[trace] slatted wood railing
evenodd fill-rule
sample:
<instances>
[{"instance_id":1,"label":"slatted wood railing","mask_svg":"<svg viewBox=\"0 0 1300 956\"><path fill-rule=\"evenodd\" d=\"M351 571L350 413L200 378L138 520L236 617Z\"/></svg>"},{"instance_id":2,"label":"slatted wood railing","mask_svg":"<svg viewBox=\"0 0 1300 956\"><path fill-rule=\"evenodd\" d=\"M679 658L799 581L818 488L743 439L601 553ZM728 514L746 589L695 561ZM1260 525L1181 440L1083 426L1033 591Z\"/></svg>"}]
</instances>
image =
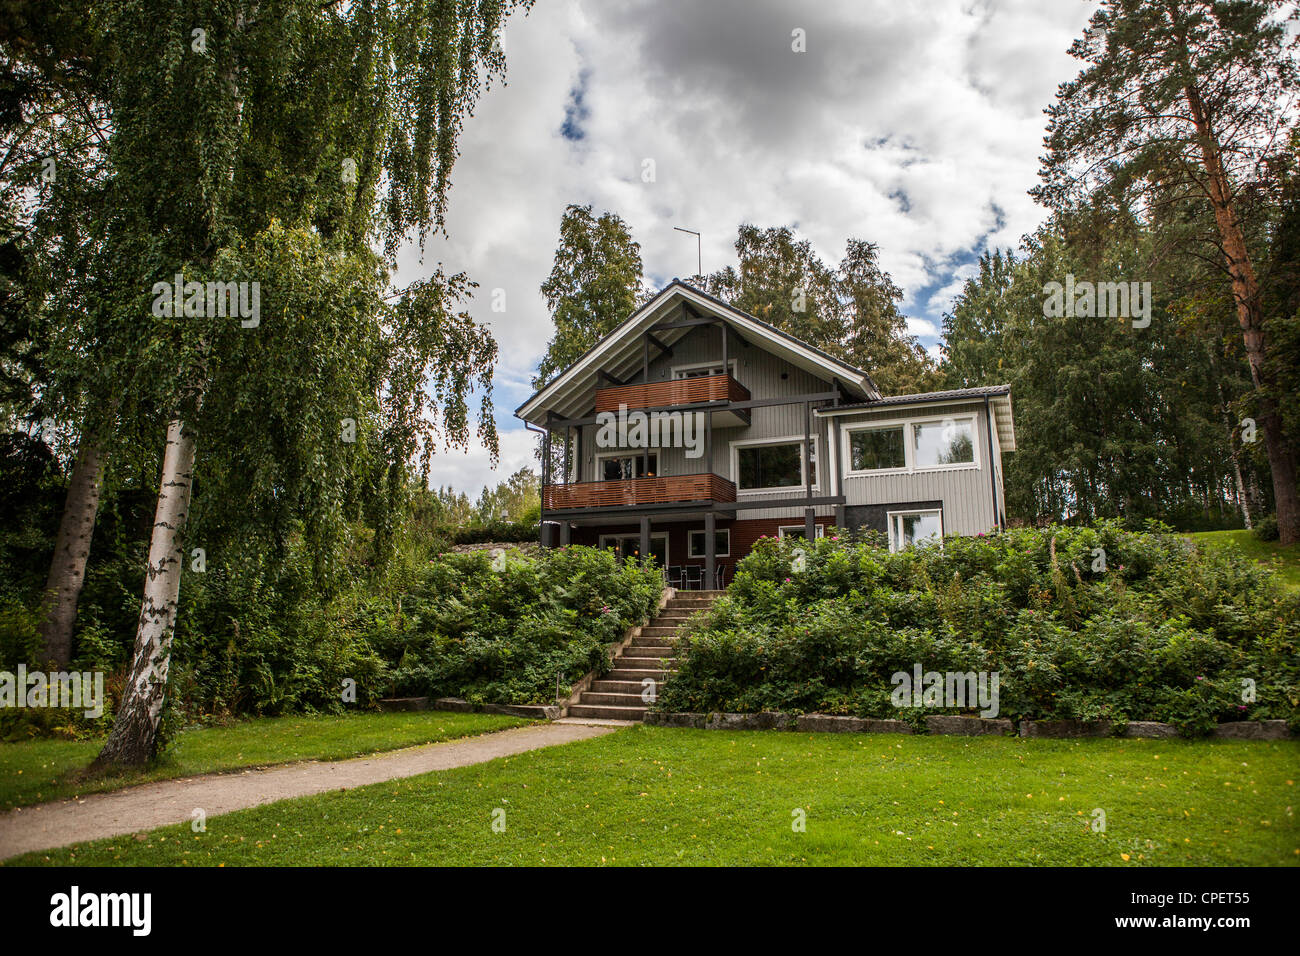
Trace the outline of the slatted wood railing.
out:
<instances>
[{"instance_id":1,"label":"slatted wood railing","mask_svg":"<svg viewBox=\"0 0 1300 956\"><path fill-rule=\"evenodd\" d=\"M545 510L550 511L579 508L600 508L633 505L702 501L732 502L736 500L735 484L719 475L706 473L689 475L648 477L634 479L585 482L547 486L544 490L543 505Z\"/></svg>"},{"instance_id":2,"label":"slatted wood railing","mask_svg":"<svg viewBox=\"0 0 1300 956\"><path fill-rule=\"evenodd\" d=\"M720 373L714 375L652 383L620 386L598 389L595 394L595 412L617 411L621 404L629 409L670 407L680 405L725 401L748 401L751 393L730 375Z\"/></svg>"}]
</instances>

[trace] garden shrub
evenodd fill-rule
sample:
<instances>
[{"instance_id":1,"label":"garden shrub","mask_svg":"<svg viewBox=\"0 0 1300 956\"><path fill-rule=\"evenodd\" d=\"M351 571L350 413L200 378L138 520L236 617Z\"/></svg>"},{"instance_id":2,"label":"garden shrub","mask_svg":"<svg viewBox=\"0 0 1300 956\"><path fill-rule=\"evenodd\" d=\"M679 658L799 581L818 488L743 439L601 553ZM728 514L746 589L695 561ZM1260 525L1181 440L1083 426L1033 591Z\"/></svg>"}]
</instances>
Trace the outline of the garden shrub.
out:
<instances>
[{"instance_id":1,"label":"garden shrub","mask_svg":"<svg viewBox=\"0 0 1300 956\"><path fill-rule=\"evenodd\" d=\"M1277 541L1279 538L1279 530L1276 515L1270 514L1259 519L1255 524L1252 530L1255 537L1259 540L1267 542Z\"/></svg>"},{"instance_id":2,"label":"garden shrub","mask_svg":"<svg viewBox=\"0 0 1300 956\"><path fill-rule=\"evenodd\" d=\"M386 696L430 695L463 697L475 702L544 703L554 700L558 676L561 692L567 695L573 682L591 670L604 671L608 666L606 647L620 639L627 628L652 616L663 588L660 570L617 559L612 551L575 546L544 550L532 557L507 552L496 558L485 552L442 556L428 565L427 570L402 598L400 621L387 621L369 631L366 638L386 663Z\"/></svg>"},{"instance_id":3,"label":"garden shrub","mask_svg":"<svg viewBox=\"0 0 1300 956\"><path fill-rule=\"evenodd\" d=\"M1300 598L1279 586L1270 571L1222 549L1200 549L1158 524L1144 532L1127 531L1116 521L1093 526L1017 529L891 553L877 541L836 534L813 543L765 538L740 562L728 593L687 636L676 675L666 684L657 707L672 711L759 711L818 712L920 720L926 713L957 712L939 707L900 710L891 704L891 676L920 664L926 672L998 672L1000 716L1016 719L1153 720L1172 723L1188 734L1205 732L1223 720L1276 718L1300 722ZM1256 696L1242 695L1246 680L1253 681Z\"/></svg>"}]
</instances>

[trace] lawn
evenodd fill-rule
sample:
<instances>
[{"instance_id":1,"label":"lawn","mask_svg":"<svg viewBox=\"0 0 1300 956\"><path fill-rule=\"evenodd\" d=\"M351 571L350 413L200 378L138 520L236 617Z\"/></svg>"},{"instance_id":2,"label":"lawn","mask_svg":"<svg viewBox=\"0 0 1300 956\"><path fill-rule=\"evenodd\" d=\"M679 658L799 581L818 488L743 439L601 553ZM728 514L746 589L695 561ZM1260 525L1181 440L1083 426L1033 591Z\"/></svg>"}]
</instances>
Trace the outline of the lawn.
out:
<instances>
[{"instance_id":1,"label":"lawn","mask_svg":"<svg viewBox=\"0 0 1300 956\"><path fill-rule=\"evenodd\" d=\"M1278 573L1288 587L1300 590L1300 544L1283 547L1276 542L1261 541L1249 530L1232 530L1194 533L1187 536L1196 543L1214 547L1230 548L1247 558L1269 565Z\"/></svg>"},{"instance_id":2,"label":"lawn","mask_svg":"<svg viewBox=\"0 0 1300 956\"><path fill-rule=\"evenodd\" d=\"M1065 740L697 731L634 726L600 738L384 784L279 803L210 819L204 834L182 825L19 858L24 864L141 865L561 865L1074 865L1295 865L1300 862L1300 838L1294 813L1300 742ZM1105 832L1093 832L1098 809L1105 814Z\"/></svg>"},{"instance_id":3,"label":"lawn","mask_svg":"<svg viewBox=\"0 0 1300 956\"><path fill-rule=\"evenodd\" d=\"M436 712L372 713L337 716L263 718L182 732L156 765L144 771L78 780L77 775L95 758L104 741L38 740L0 744L0 809L114 789L142 782L310 759L331 760L474 735L524 724L529 721L500 715Z\"/></svg>"}]
</instances>

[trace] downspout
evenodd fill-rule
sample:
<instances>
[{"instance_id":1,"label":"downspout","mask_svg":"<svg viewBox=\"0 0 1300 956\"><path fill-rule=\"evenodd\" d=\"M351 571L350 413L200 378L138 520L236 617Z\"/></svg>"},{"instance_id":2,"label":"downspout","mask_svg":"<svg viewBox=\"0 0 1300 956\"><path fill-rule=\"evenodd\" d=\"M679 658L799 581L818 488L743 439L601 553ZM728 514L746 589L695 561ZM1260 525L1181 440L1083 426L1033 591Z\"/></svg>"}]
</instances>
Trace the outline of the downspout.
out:
<instances>
[{"instance_id":1,"label":"downspout","mask_svg":"<svg viewBox=\"0 0 1300 956\"><path fill-rule=\"evenodd\" d=\"M1000 530L1004 527L999 509L998 502L993 440L993 431L994 425L992 417L989 396L985 396L988 455L991 493L993 513L995 524Z\"/></svg>"}]
</instances>

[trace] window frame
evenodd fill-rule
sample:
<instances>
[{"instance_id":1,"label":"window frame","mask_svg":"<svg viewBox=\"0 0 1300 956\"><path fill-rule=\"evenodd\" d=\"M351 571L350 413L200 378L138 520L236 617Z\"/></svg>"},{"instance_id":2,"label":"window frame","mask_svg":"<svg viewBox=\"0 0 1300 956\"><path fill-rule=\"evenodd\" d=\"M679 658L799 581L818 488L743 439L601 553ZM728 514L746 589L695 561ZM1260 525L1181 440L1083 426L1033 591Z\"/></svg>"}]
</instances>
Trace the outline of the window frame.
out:
<instances>
[{"instance_id":1,"label":"window frame","mask_svg":"<svg viewBox=\"0 0 1300 956\"><path fill-rule=\"evenodd\" d=\"M669 379L673 381L688 381L689 377L678 375L680 371L696 370L703 368L711 368L722 365L721 360L679 364L670 366ZM735 379L738 365L736 358L728 358L726 373ZM723 374L718 372L713 374Z\"/></svg>"},{"instance_id":2,"label":"window frame","mask_svg":"<svg viewBox=\"0 0 1300 956\"><path fill-rule=\"evenodd\" d=\"M624 533L600 534L598 540L598 548L603 550L612 546L609 540L637 539L639 544L639 533L633 532L631 533ZM663 567L667 568L670 564L669 536L667 532L652 532L650 536L652 552L654 548L656 539L662 539L664 560Z\"/></svg>"},{"instance_id":3,"label":"window frame","mask_svg":"<svg viewBox=\"0 0 1300 956\"><path fill-rule=\"evenodd\" d=\"M608 479L604 477L603 461L608 459L641 458L643 453L654 459L654 474L640 477L645 478L662 477L659 467L659 449L627 449L595 453L595 468L596 474L595 481L617 481L638 480L637 478L629 479Z\"/></svg>"},{"instance_id":4,"label":"window frame","mask_svg":"<svg viewBox=\"0 0 1300 956\"><path fill-rule=\"evenodd\" d=\"M905 473L909 471L909 457L908 452L910 429L905 421L895 424L846 427L845 432L844 452L847 475L873 475ZM874 431L893 431L898 429L902 434L903 465L889 468L867 469L853 469L852 437L854 433Z\"/></svg>"},{"instance_id":5,"label":"window frame","mask_svg":"<svg viewBox=\"0 0 1300 956\"><path fill-rule=\"evenodd\" d=\"M737 496L755 495L779 493L788 493L795 489L804 489L808 483L803 454L804 437L800 435L773 438L740 440L731 442L729 447L731 480L735 483ZM773 486L757 488L742 488L740 482L739 455L741 449L764 445L795 445L800 447L799 461L800 479L796 485ZM821 488L820 481L825 471L824 463L820 462L818 435L813 434L809 456L816 476L811 486L816 490Z\"/></svg>"},{"instance_id":6,"label":"window frame","mask_svg":"<svg viewBox=\"0 0 1300 956\"><path fill-rule=\"evenodd\" d=\"M693 537L698 534L702 537L703 544L708 540L702 536L707 535L707 529L687 529L687 557L693 559L703 559L707 557L702 549L698 554L693 550ZM731 541L730 528L715 529L715 535L726 535L726 550L715 552L715 557L731 557L730 547Z\"/></svg>"},{"instance_id":7,"label":"window frame","mask_svg":"<svg viewBox=\"0 0 1300 956\"><path fill-rule=\"evenodd\" d=\"M799 524L778 525L778 539L783 540L787 537L786 532L791 531L806 532L806 527L804 523L797 523ZM815 539L825 538L825 533L826 525L819 523L815 523Z\"/></svg>"},{"instance_id":8,"label":"window frame","mask_svg":"<svg viewBox=\"0 0 1300 956\"><path fill-rule=\"evenodd\" d=\"M887 511L887 531L890 553L898 553L906 548L895 539L895 519L899 517L936 515L938 519L939 525L939 534L935 540L939 547L943 548L944 531L943 508L925 508L923 509L903 509Z\"/></svg>"},{"instance_id":9,"label":"window frame","mask_svg":"<svg viewBox=\"0 0 1300 956\"><path fill-rule=\"evenodd\" d=\"M840 447L844 463L844 477L856 477L929 473L968 470L978 470L982 467L979 415L973 411L968 413L918 418L894 419L848 424L843 424ZM956 424L969 423L972 433L972 461L946 464L926 465L917 465L915 458L915 426L942 424L950 422ZM851 436L854 432L866 430L884 430L901 427L904 431L904 452L905 466L901 468L857 470L852 468Z\"/></svg>"}]
</instances>

